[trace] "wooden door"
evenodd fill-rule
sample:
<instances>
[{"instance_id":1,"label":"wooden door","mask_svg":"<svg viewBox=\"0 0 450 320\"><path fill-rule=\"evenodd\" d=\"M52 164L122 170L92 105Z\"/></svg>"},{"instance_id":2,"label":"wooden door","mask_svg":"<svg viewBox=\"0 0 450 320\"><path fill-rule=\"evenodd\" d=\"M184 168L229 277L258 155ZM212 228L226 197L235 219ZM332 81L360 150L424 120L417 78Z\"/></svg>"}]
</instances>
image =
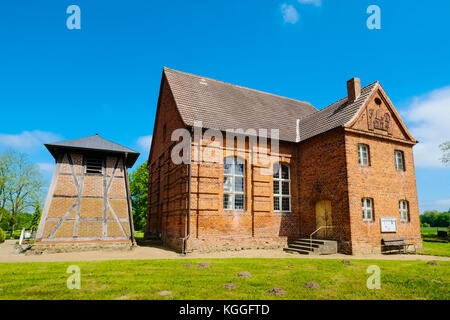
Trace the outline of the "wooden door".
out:
<instances>
[{"instance_id":1,"label":"wooden door","mask_svg":"<svg viewBox=\"0 0 450 320\"><path fill-rule=\"evenodd\" d=\"M323 200L316 202L315 206L316 222L316 230L321 227L328 227L332 226L331 203L331 201L327 200ZM315 238L320 239L326 239L332 237L332 228L323 228L316 233Z\"/></svg>"}]
</instances>

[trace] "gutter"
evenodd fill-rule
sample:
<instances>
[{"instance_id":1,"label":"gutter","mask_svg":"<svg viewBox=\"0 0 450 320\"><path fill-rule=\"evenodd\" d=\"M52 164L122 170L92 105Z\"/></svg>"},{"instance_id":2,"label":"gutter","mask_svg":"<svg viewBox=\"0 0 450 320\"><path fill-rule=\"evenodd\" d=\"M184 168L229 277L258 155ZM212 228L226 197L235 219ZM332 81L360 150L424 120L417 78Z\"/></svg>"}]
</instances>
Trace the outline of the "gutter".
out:
<instances>
[{"instance_id":1,"label":"gutter","mask_svg":"<svg viewBox=\"0 0 450 320\"><path fill-rule=\"evenodd\" d=\"M191 180L192 152L192 139L193 127L191 127L191 141L189 153L188 174L188 189L187 216L186 237L182 238L183 244L183 254L186 255L187 253L187 241L190 237L190 226L191 206Z\"/></svg>"}]
</instances>

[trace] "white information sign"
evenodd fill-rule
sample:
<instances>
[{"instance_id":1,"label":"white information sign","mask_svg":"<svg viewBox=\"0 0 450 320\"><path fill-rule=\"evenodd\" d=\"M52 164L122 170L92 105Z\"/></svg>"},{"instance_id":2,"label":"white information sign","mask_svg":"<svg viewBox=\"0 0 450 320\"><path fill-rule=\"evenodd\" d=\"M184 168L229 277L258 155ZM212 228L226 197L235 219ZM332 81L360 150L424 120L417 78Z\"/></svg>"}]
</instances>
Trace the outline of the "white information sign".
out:
<instances>
[{"instance_id":1,"label":"white information sign","mask_svg":"<svg viewBox=\"0 0 450 320\"><path fill-rule=\"evenodd\" d=\"M395 218L380 218L381 230L381 232L397 232L397 219Z\"/></svg>"}]
</instances>

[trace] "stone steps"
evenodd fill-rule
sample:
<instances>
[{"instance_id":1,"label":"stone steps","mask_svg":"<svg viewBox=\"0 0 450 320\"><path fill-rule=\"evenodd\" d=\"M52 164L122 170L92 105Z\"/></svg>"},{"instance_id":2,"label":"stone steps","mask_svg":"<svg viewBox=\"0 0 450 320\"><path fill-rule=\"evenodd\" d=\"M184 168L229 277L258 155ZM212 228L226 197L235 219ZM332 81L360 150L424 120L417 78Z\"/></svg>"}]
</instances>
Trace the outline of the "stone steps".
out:
<instances>
[{"instance_id":1,"label":"stone steps","mask_svg":"<svg viewBox=\"0 0 450 320\"><path fill-rule=\"evenodd\" d=\"M285 252L303 254L319 254L317 255L326 254L333 254L337 253L337 241L331 240L313 239L312 241L309 239L296 239L288 242L288 246L283 249Z\"/></svg>"}]
</instances>

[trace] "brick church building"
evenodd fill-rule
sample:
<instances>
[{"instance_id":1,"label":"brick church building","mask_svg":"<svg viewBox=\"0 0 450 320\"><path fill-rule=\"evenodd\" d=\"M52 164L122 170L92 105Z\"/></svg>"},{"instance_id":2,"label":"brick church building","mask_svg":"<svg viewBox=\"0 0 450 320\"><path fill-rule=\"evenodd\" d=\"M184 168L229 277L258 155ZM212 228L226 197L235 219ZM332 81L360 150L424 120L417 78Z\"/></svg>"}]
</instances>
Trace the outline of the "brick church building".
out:
<instances>
[{"instance_id":1,"label":"brick church building","mask_svg":"<svg viewBox=\"0 0 450 320\"><path fill-rule=\"evenodd\" d=\"M320 110L308 103L238 86L207 78L164 68L162 76L148 167L149 171L149 203L145 237L160 237L165 244L179 251L212 250L284 247L291 239L306 238L336 240L339 252L354 254L381 252L383 239L400 237L421 248L420 224L413 154L413 147L417 142L408 130L378 81L361 88L360 79L354 78L347 82L347 96ZM273 150L269 142L267 153L278 160L265 165L252 163L249 136L242 151L233 143L232 149L222 141L218 148L227 149L228 155L221 163L195 162L175 164L171 156L173 149L179 142L171 139L173 130L183 128L193 133L198 122L206 129L212 128L224 133L230 129L279 129L279 150ZM212 141L203 136L200 141L190 140L191 154L208 146ZM263 168L272 170L270 175L260 173Z\"/></svg>"}]
</instances>

